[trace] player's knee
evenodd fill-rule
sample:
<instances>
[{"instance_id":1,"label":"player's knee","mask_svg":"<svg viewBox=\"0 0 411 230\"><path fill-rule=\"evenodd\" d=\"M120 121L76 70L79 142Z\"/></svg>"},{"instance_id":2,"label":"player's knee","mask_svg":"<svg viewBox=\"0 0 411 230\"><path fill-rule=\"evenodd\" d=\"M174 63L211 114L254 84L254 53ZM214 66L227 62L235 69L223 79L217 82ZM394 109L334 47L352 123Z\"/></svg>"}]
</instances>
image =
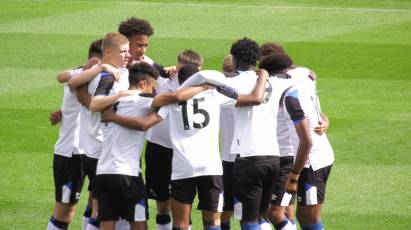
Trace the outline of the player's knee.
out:
<instances>
[{"instance_id":1,"label":"player's knee","mask_svg":"<svg viewBox=\"0 0 411 230\"><path fill-rule=\"evenodd\" d=\"M278 223L282 221L285 217L283 209L281 207L272 205L269 210L268 215L269 220L274 223Z\"/></svg>"},{"instance_id":2,"label":"player's knee","mask_svg":"<svg viewBox=\"0 0 411 230\"><path fill-rule=\"evenodd\" d=\"M309 206L304 206L297 209L297 219L302 223L309 224L313 224L321 222L321 218L320 209L317 205L311 205Z\"/></svg>"},{"instance_id":3,"label":"player's knee","mask_svg":"<svg viewBox=\"0 0 411 230\"><path fill-rule=\"evenodd\" d=\"M75 213L75 204L69 204L61 203L57 202L55 206L54 213L53 215L55 219L59 220L66 223L70 223L74 217Z\"/></svg>"},{"instance_id":4,"label":"player's knee","mask_svg":"<svg viewBox=\"0 0 411 230\"><path fill-rule=\"evenodd\" d=\"M164 215L165 214L169 214L170 210L170 205L169 200L165 201L157 201L157 210L158 214Z\"/></svg>"}]
</instances>

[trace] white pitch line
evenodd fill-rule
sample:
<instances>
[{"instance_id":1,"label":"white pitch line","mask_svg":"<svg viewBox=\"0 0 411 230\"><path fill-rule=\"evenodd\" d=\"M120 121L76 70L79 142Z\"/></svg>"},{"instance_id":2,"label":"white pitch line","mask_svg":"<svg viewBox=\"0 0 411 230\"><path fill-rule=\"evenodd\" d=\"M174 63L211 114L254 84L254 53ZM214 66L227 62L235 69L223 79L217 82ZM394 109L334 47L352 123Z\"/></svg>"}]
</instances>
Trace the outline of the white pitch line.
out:
<instances>
[{"instance_id":1,"label":"white pitch line","mask_svg":"<svg viewBox=\"0 0 411 230\"><path fill-rule=\"evenodd\" d=\"M190 3L171 2L166 5L184 6L199 7L234 7L232 6L243 8L260 8L285 9L308 10L323 10L346 11L354 11L377 12L389 12L396 13L401 12L410 13L411 9L398 9L376 8L354 8L346 7L348 8L342 7L326 7L304 6L290 6L284 5L286 6L264 5L258 5L236 4L221 4L215 3L217 4L207 3L198 3L188 2ZM160 2L130 2L120 2L120 4L139 5L153 5L164 6L164 3ZM88 1L75 1L76 2L90 2ZM65 2L73 2L73 1L67 0ZM114 3L112 2L106 2L109 3Z\"/></svg>"}]
</instances>

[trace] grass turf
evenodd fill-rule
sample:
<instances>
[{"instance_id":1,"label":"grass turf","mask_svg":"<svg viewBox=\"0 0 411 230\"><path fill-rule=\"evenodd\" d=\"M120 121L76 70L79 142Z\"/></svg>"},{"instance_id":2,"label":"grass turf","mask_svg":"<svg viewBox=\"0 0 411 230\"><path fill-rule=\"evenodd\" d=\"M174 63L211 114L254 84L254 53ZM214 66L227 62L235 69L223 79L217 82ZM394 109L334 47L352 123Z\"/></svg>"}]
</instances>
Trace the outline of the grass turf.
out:
<instances>
[{"instance_id":1,"label":"grass turf","mask_svg":"<svg viewBox=\"0 0 411 230\"><path fill-rule=\"evenodd\" d=\"M0 127L0 156L0 229L44 229L53 206L52 153L58 131L58 127L51 127L48 122L48 113L60 106L63 88L54 80L58 71L84 63L89 42L111 31L115 31L119 22L131 16L148 18L156 31L150 42L148 55L164 65L175 64L177 53L184 48L193 48L204 56L205 68L220 69L222 57L227 53L232 42L247 35L259 42L272 41L281 42L297 64L307 66L315 70L319 76L318 87L323 109L331 119L331 125L328 134L336 154L336 162L329 182L323 216L326 229L410 229L411 207L410 177L408 152L411 147L408 137L411 133L411 114L409 110L411 99L409 74L411 69L409 64L411 43L411 3L407 1L327 1L323 0L285 1L213 1L145 1L141 2L121 1L1 1L0 18L0 57ZM72 229L79 229L86 196L84 192ZM194 229L201 229L201 214L194 210L193 215ZM150 229L154 229L154 206L151 202Z\"/></svg>"}]
</instances>

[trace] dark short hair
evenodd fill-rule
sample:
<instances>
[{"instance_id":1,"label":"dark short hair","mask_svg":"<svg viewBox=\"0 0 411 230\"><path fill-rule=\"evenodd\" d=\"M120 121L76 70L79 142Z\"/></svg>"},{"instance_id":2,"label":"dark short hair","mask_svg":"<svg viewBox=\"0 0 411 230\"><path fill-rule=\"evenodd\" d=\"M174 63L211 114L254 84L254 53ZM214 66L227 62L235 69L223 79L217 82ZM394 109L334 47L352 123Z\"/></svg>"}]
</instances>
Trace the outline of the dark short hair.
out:
<instances>
[{"instance_id":1,"label":"dark short hair","mask_svg":"<svg viewBox=\"0 0 411 230\"><path fill-rule=\"evenodd\" d=\"M92 57L102 57L102 40L104 39L100 39L93 41L90 45L88 51L88 58L90 59Z\"/></svg>"},{"instance_id":2,"label":"dark short hair","mask_svg":"<svg viewBox=\"0 0 411 230\"><path fill-rule=\"evenodd\" d=\"M260 58L261 57L261 53L260 48L256 41L244 37L244 38L239 40L232 44L230 52L236 60L247 64L255 66Z\"/></svg>"},{"instance_id":3,"label":"dark short hair","mask_svg":"<svg viewBox=\"0 0 411 230\"><path fill-rule=\"evenodd\" d=\"M178 72L178 78L179 84L181 84L190 77L194 74L198 72L199 70L197 66L193 64L186 64L181 67Z\"/></svg>"},{"instance_id":4,"label":"dark short hair","mask_svg":"<svg viewBox=\"0 0 411 230\"><path fill-rule=\"evenodd\" d=\"M119 24L118 32L122 34L128 38L130 38L136 35L145 35L149 37L153 35L154 31L150 24L148 20L131 17L124 21Z\"/></svg>"},{"instance_id":5,"label":"dark short hair","mask_svg":"<svg viewBox=\"0 0 411 230\"><path fill-rule=\"evenodd\" d=\"M203 64L203 59L201 55L195 51L190 49L185 49L179 53L177 59L178 63L183 65L188 64L193 64L197 66L198 68L202 66Z\"/></svg>"},{"instance_id":6,"label":"dark short hair","mask_svg":"<svg viewBox=\"0 0 411 230\"><path fill-rule=\"evenodd\" d=\"M285 54L285 50L284 49L280 44L272 42L267 42L261 46L261 52L262 56L267 56L276 53L281 53Z\"/></svg>"},{"instance_id":7,"label":"dark short hair","mask_svg":"<svg viewBox=\"0 0 411 230\"><path fill-rule=\"evenodd\" d=\"M138 84L140 81L149 79L150 78L158 79L159 74L155 68L151 65L147 63L143 62L139 62L129 67L129 83L132 84Z\"/></svg>"},{"instance_id":8,"label":"dark short hair","mask_svg":"<svg viewBox=\"0 0 411 230\"><path fill-rule=\"evenodd\" d=\"M293 63L292 59L286 54L280 53L276 53L263 57L259 64L259 68L264 69L270 74L278 73L279 72L283 70L291 67Z\"/></svg>"}]
</instances>

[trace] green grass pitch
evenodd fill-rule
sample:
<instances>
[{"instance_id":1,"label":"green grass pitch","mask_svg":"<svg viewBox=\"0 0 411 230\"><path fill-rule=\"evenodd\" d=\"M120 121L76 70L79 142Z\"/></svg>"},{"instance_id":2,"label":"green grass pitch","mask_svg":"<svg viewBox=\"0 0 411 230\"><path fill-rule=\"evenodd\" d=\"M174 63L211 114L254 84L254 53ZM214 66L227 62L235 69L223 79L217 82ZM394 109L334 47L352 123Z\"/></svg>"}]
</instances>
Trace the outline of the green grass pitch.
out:
<instances>
[{"instance_id":1,"label":"green grass pitch","mask_svg":"<svg viewBox=\"0 0 411 230\"><path fill-rule=\"evenodd\" d=\"M411 1L367 0L344 0L234 1L201 0L193 1L0 1L0 207L0 229L45 229L52 210L54 198L52 171L53 146L57 138L58 128L50 126L48 119L49 112L58 108L61 102L63 89L54 78L59 71L85 63L88 44L108 32L116 31L119 22L131 16L142 17L150 20L156 34L151 38L148 55L163 65L173 65L176 61L176 55L182 48L193 48L204 56L206 69L220 69L222 59L234 41L245 36L255 39L261 44L266 41L281 42L297 64L310 67L319 75L318 86L323 111L329 116L331 124L328 134L336 155L336 161L329 182L326 201L322 214L326 229L391 229L400 230L411 229L411 172L410 168L411 132L411 64ZM71 229L79 229L86 198L84 192ZM201 216L198 211L193 211L194 229L202 229ZM151 202L150 229L154 229L154 206ZM237 224L232 229L240 229Z\"/></svg>"}]
</instances>

